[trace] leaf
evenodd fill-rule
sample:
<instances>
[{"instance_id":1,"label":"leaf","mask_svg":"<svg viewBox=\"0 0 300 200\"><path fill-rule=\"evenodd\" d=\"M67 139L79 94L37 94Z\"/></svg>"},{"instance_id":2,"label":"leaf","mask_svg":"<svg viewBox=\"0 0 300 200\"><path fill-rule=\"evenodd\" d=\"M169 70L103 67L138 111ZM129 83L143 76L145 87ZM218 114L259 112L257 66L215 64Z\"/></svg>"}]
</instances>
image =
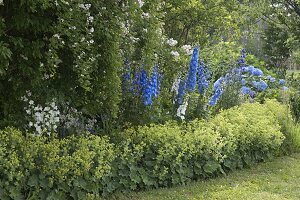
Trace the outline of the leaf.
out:
<instances>
[{"instance_id":1,"label":"leaf","mask_svg":"<svg viewBox=\"0 0 300 200\"><path fill-rule=\"evenodd\" d=\"M219 167L220 169L220 164L218 162L210 160L210 161L207 162L203 167L204 172L211 174L215 172Z\"/></svg>"}]
</instances>

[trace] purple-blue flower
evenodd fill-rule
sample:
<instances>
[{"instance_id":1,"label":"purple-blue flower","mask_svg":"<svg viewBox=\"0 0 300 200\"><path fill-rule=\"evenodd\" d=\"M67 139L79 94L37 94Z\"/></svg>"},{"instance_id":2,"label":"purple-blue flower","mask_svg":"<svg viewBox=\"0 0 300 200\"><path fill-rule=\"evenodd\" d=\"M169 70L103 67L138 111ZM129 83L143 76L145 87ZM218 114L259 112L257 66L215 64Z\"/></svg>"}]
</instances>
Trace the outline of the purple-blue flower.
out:
<instances>
[{"instance_id":1,"label":"purple-blue flower","mask_svg":"<svg viewBox=\"0 0 300 200\"><path fill-rule=\"evenodd\" d=\"M240 90L241 92L241 93L245 95L250 94L251 90L249 87L243 86L243 88L242 86Z\"/></svg>"},{"instance_id":2,"label":"purple-blue flower","mask_svg":"<svg viewBox=\"0 0 300 200\"><path fill-rule=\"evenodd\" d=\"M199 47L195 47L197 48L194 48L191 61L190 64L190 66L188 74L187 82L187 86L186 86L189 91L194 91L196 85L197 77L198 60L199 56Z\"/></svg>"},{"instance_id":3,"label":"purple-blue flower","mask_svg":"<svg viewBox=\"0 0 300 200\"><path fill-rule=\"evenodd\" d=\"M183 100L185 93L186 86L186 82L185 80L181 80L179 84L178 93L178 103L179 105L183 104Z\"/></svg>"},{"instance_id":4,"label":"purple-blue flower","mask_svg":"<svg viewBox=\"0 0 300 200\"><path fill-rule=\"evenodd\" d=\"M282 89L284 91L288 90L289 88L285 86L283 86Z\"/></svg>"},{"instance_id":5,"label":"purple-blue flower","mask_svg":"<svg viewBox=\"0 0 300 200\"><path fill-rule=\"evenodd\" d=\"M241 83L244 87L247 83L248 82L244 79L243 80L242 78Z\"/></svg>"},{"instance_id":6,"label":"purple-blue flower","mask_svg":"<svg viewBox=\"0 0 300 200\"><path fill-rule=\"evenodd\" d=\"M204 63L202 62L200 62L200 66L199 64L197 72L198 78L198 90L200 94L203 94L205 91L209 86L209 81L207 79L208 76L206 72L204 67Z\"/></svg>"},{"instance_id":7,"label":"purple-blue flower","mask_svg":"<svg viewBox=\"0 0 300 200\"><path fill-rule=\"evenodd\" d=\"M287 82L283 79L280 79L279 82L280 85L283 85Z\"/></svg>"}]
</instances>

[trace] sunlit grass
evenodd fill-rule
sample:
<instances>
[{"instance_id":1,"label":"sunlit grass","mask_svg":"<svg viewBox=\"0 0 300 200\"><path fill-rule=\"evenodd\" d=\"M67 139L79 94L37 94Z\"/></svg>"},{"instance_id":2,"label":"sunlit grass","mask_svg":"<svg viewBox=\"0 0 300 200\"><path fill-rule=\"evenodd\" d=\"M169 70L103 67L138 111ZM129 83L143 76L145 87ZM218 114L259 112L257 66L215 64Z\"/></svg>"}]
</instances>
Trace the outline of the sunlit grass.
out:
<instances>
[{"instance_id":1,"label":"sunlit grass","mask_svg":"<svg viewBox=\"0 0 300 200\"><path fill-rule=\"evenodd\" d=\"M214 179L192 183L186 186L177 187L168 189L161 189L137 193L132 193L124 195L117 195L118 197L111 198L109 199L140 200L180 200L223 199L264 200L269 200L300 199L300 154L293 154L295 155L278 158L271 162L262 163L250 169L246 169L234 172L227 176Z\"/></svg>"}]
</instances>

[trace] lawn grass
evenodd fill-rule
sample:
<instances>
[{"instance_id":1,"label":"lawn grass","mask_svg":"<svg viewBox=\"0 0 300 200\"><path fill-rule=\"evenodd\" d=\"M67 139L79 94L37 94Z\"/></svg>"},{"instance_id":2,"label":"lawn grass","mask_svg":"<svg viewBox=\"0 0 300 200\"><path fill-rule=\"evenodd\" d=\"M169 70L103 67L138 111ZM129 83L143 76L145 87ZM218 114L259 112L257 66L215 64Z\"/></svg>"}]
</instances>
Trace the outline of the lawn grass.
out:
<instances>
[{"instance_id":1,"label":"lawn grass","mask_svg":"<svg viewBox=\"0 0 300 200\"><path fill-rule=\"evenodd\" d=\"M140 200L193 200L210 199L214 200L221 199L265 200L275 200L300 199L300 154L292 154L294 155L277 158L273 161L259 164L251 168L233 172L226 176L214 179L192 183L186 186L176 187L168 189L160 189L149 191L119 195L116 197L109 199Z\"/></svg>"}]
</instances>

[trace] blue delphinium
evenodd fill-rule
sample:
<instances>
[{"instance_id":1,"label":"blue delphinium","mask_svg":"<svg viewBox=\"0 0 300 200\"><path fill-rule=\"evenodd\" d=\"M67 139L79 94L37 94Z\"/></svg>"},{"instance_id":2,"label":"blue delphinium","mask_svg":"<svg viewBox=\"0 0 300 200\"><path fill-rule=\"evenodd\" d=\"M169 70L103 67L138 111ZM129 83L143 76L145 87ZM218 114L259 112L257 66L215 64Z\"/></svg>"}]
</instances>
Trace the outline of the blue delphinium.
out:
<instances>
[{"instance_id":1,"label":"blue delphinium","mask_svg":"<svg viewBox=\"0 0 300 200\"><path fill-rule=\"evenodd\" d=\"M223 89L220 87L221 88L216 88L218 89L214 91L214 94L211 98L208 104L211 106L217 105L216 104L218 100L219 100L223 93Z\"/></svg>"},{"instance_id":2,"label":"blue delphinium","mask_svg":"<svg viewBox=\"0 0 300 200\"><path fill-rule=\"evenodd\" d=\"M208 104L212 106L216 105L217 101L219 100L223 93L223 85L226 79L227 78L221 77L214 83L214 93L210 100Z\"/></svg>"},{"instance_id":3,"label":"blue delphinium","mask_svg":"<svg viewBox=\"0 0 300 200\"><path fill-rule=\"evenodd\" d=\"M147 77L148 76L146 71L143 69L140 71L139 82L139 86L140 86L142 90L146 88L148 82Z\"/></svg>"},{"instance_id":4,"label":"blue delphinium","mask_svg":"<svg viewBox=\"0 0 300 200\"><path fill-rule=\"evenodd\" d=\"M146 87L143 91L142 95L143 99L143 102L145 106L150 105L152 105L153 101L152 100L152 94L151 81L149 81Z\"/></svg>"},{"instance_id":5,"label":"blue delphinium","mask_svg":"<svg viewBox=\"0 0 300 200\"><path fill-rule=\"evenodd\" d=\"M192 58L190 64L189 73L188 71L187 86L187 90L192 91L194 91L195 87L196 87L197 75L198 62L199 54L199 47L195 47L193 51Z\"/></svg>"},{"instance_id":6,"label":"blue delphinium","mask_svg":"<svg viewBox=\"0 0 300 200\"><path fill-rule=\"evenodd\" d=\"M203 94L205 91L209 86L208 75L204 67L204 63L202 62L201 61L198 67L197 73L198 77L198 90L200 94Z\"/></svg>"},{"instance_id":7,"label":"blue delphinium","mask_svg":"<svg viewBox=\"0 0 300 200\"><path fill-rule=\"evenodd\" d=\"M181 105L183 104L183 100L186 88L186 81L184 80L180 80L178 91L178 104Z\"/></svg>"},{"instance_id":8,"label":"blue delphinium","mask_svg":"<svg viewBox=\"0 0 300 200\"><path fill-rule=\"evenodd\" d=\"M241 67L242 71L244 71L244 67L246 67L246 50L244 49L241 50L241 55L238 61L239 66Z\"/></svg>"},{"instance_id":9,"label":"blue delphinium","mask_svg":"<svg viewBox=\"0 0 300 200\"><path fill-rule=\"evenodd\" d=\"M221 85L224 81L224 77L220 77L214 84L214 91L216 91Z\"/></svg>"},{"instance_id":10,"label":"blue delphinium","mask_svg":"<svg viewBox=\"0 0 300 200\"><path fill-rule=\"evenodd\" d=\"M155 66L153 69L153 70L152 74L150 78L147 82L146 86L141 86L144 87L142 95L143 99L144 106L145 105L152 105L153 103L153 97L157 97L159 93L159 79L158 66ZM140 81L143 83L144 83L144 80ZM143 75L143 77L148 77L144 75Z\"/></svg>"}]
</instances>

